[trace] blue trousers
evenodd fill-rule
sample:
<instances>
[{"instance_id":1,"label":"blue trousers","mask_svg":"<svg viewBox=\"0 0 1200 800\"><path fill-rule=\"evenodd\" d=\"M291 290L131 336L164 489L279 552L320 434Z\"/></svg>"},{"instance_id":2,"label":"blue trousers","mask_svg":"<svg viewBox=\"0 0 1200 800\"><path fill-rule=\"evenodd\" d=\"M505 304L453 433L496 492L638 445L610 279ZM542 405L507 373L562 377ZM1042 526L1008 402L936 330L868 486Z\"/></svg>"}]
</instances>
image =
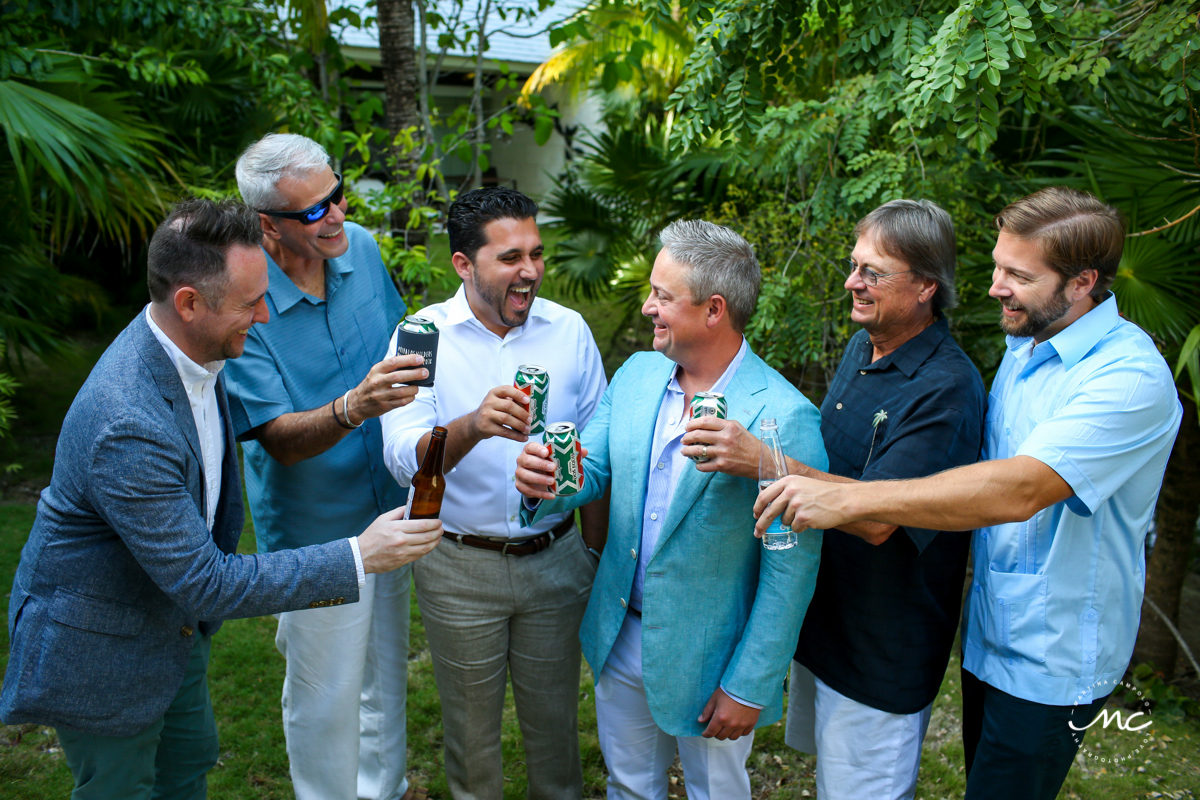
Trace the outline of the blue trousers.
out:
<instances>
[{"instance_id":1,"label":"blue trousers","mask_svg":"<svg viewBox=\"0 0 1200 800\"><path fill-rule=\"evenodd\" d=\"M216 764L219 754L218 736L206 676L212 638L198 633L181 687L162 718L133 736L109 736L83 733L61 729L56 732L75 782L71 800L204 800L207 795L207 773Z\"/></svg>"},{"instance_id":2,"label":"blue trousers","mask_svg":"<svg viewBox=\"0 0 1200 800\"><path fill-rule=\"evenodd\" d=\"M1107 695L1086 706L1060 706L1041 704L1012 696L980 680L964 668L961 672L963 704L963 734L967 779L965 800L1055 800L1070 768L1083 737L1082 732L1074 739L1068 721L1081 728L1092 721L1106 703Z\"/></svg>"}]
</instances>

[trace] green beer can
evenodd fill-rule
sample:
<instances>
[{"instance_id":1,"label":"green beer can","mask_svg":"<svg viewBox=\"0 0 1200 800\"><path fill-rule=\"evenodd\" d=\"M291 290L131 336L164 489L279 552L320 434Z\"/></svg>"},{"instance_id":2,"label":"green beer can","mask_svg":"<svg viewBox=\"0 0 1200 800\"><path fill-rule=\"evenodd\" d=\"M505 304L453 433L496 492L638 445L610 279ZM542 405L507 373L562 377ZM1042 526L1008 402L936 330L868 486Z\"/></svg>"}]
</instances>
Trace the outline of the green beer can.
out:
<instances>
[{"instance_id":1,"label":"green beer can","mask_svg":"<svg viewBox=\"0 0 1200 800\"><path fill-rule=\"evenodd\" d=\"M543 441L550 451L550 458L555 462L555 484L553 490L557 496L567 496L576 494L583 488L584 480L582 449L575 424L568 422L562 422L548 425L545 430Z\"/></svg>"},{"instance_id":2,"label":"green beer can","mask_svg":"<svg viewBox=\"0 0 1200 800\"><path fill-rule=\"evenodd\" d=\"M523 392L530 400L528 408L531 416L531 435L543 433L546 429L546 418L547 412L549 379L548 372L544 367L526 364L519 367L514 382L514 387Z\"/></svg>"},{"instance_id":3,"label":"green beer can","mask_svg":"<svg viewBox=\"0 0 1200 800\"><path fill-rule=\"evenodd\" d=\"M692 399L690 409L690 417L694 419L707 416L714 416L720 419L727 419L727 403L722 393L714 392L697 392ZM691 459L698 463L710 460L706 457L695 456Z\"/></svg>"}]
</instances>

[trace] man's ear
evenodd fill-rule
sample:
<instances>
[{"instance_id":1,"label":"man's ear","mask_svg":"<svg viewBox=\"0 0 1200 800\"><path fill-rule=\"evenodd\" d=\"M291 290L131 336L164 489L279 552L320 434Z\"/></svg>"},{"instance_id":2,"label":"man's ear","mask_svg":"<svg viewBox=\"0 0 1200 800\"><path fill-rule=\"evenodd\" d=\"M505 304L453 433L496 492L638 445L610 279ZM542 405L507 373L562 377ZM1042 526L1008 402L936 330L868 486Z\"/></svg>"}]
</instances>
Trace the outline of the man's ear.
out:
<instances>
[{"instance_id":1,"label":"man's ear","mask_svg":"<svg viewBox=\"0 0 1200 800\"><path fill-rule=\"evenodd\" d=\"M939 287L938 282L931 278L921 278L924 284L921 289L918 296L919 302L923 303L927 303L932 301Z\"/></svg>"},{"instance_id":2,"label":"man's ear","mask_svg":"<svg viewBox=\"0 0 1200 800\"><path fill-rule=\"evenodd\" d=\"M707 302L706 327L711 328L716 327L722 319L727 318L728 308L726 299L720 295L712 295Z\"/></svg>"},{"instance_id":3,"label":"man's ear","mask_svg":"<svg viewBox=\"0 0 1200 800\"><path fill-rule=\"evenodd\" d=\"M207 304L203 297L194 287L182 286L175 291L172 298L174 307L177 314L186 324L194 321L202 308L207 307Z\"/></svg>"},{"instance_id":4,"label":"man's ear","mask_svg":"<svg viewBox=\"0 0 1200 800\"><path fill-rule=\"evenodd\" d=\"M278 220L266 214L259 213L260 223L265 240L267 238L275 240L279 240L282 234L278 227Z\"/></svg>"},{"instance_id":5,"label":"man's ear","mask_svg":"<svg viewBox=\"0 0 1200 800\"><path fill-rule=\"evenodd\" d=\"M471 270L474 265L462 252L455 252L452 256L452 264L459 277L465 282L471 280Z\"/></svg>"},{"instance_id":6,"label":"man's ear","mask_svg":"<svg viewBox=\"0 0 1200 800\"><path fill-rule=\"evenodd\" d=\"M1099 274L1097 269L1093 268L1086 268L1078 275L1068 281L1068 285L1069 299L1073 302L1077 302L1090 294L1096 285L1099 279Z\"/></svg>"}]
</instances>

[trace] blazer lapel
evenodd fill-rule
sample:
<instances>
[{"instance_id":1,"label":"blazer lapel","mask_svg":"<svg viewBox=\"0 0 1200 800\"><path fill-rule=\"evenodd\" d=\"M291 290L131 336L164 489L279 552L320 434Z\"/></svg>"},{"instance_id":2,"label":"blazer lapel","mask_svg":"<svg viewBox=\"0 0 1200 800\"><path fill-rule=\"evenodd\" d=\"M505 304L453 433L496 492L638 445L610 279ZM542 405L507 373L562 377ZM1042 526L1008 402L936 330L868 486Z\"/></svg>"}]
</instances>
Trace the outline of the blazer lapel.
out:
<instances>
[{"instance_id":1,"label":"blazer lapel","mask_svg":"<svg viewBox=\"0 0 1200 800\"><path fill-rule=\"evenodd\" d=\"M144 361L147 365L163 397L171 406L175 422L184 436L193 457L203 472L203 460L194 415L178 372L161 344L150 329L144 318L144 310L136 318L133 329L136 345ZM205 508L204 485L201 479L199 503L201 509Z\"/></svg>"},{"instance_id":2,"label":"blazer lapel","mask_svg":"<svg viewBox=\"0 0 1200 800\"><path fill-rule=\"evenodd\" d=\"M622 400L624 407L613 411L623 419L624 435L617 439L627 443L628 449L627 458L620 458L635 471L631 485L637 487L636 496L629 499L628 507L632 509L639 529L645 501L647 477L655 427L659 410L675 363L660 356L660 363L647 370L642 379L635 384L627 394L623 393Z\"/></svg>"},{"instance_id":3,"label":"blazer lapel","mask_svg":"<svg viewBox=\"0 0 1200 800\"><path fill-rule=\"evenodd\" d=\"M724 392L727 404L727 414L729 419L737 421L753 433L752 425L764 409L763 393L767 387L762 362L752 352L748 352ZM674 492L664 525L651 557L653 559L690 512L715 474L710 472L701 472L692 465L685 465Z\"/></svg>"}]
</instances>

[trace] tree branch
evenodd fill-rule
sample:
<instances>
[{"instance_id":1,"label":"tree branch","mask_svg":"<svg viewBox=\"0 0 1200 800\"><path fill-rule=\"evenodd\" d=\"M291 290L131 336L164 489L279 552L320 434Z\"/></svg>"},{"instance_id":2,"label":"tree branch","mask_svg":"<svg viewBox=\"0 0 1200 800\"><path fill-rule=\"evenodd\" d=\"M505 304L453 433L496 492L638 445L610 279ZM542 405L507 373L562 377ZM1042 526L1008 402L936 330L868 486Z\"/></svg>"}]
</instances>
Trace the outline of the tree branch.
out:
<instances>
[{"instance_id":1,"label":"tree branch","mask_svg":"<svg viewBox=\"0 0 1200 800\"><path fill-rule=\"evenodd\" d=\"M1183 216L1166 224L1149 230L1127 234L1127 238L1138 236L1142 236L1159 232L1174 227L1195 214L1200 211L1199 205ZM1197 673L1200 674L1200 669Z\"/></svg>"},{"instance_id":2,"label":"tree branch","mask_svg":"<svg viewBox=\"0 0 1200 800\"><path fill-rule=\"evenodd\" d=\"M1168 628L1188 658L1197 675L1200 676L1200 665L1193 654L1177 628L1163 611L1147 596L1144 600L1160 618Z\"/></svg>"}]
</instances>

